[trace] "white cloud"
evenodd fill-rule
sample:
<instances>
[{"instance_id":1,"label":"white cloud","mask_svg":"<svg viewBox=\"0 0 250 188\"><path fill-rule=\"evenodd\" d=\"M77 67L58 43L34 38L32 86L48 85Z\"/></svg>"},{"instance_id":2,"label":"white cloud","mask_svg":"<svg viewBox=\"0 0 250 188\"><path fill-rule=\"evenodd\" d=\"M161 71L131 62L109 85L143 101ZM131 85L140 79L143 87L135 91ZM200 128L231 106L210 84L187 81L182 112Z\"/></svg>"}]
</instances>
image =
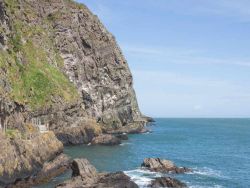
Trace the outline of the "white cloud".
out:
<instances>
[{"instance_id":1,"label":"white cloud","mask_svg":"<svg viewBox=\"0 0 250 188\"><path fill-rule=\"evenodd\" d=\"M221 58L207 57L206 55L202 55L205 53L205 50L197 49L189 49L173 47L162 47L136 46L122 45L122 48L127 55L129 56L129 55L141 57L146 56L156 60L159 59L164 63L164 59L167 59L169 63L188 64L211 64L218 65L216 64L232 65L250 67L250 59L244 60L246 59L228 58Z\"/></svg>"}]
</instances>

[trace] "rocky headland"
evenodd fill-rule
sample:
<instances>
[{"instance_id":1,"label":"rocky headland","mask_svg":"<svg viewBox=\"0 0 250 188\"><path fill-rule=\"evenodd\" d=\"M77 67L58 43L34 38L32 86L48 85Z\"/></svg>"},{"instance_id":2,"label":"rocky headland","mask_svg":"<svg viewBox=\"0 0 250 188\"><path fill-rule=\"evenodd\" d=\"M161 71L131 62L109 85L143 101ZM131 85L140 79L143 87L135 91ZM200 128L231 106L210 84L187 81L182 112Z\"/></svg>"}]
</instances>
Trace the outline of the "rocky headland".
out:
<instances>
[{"instance_id":1,"label":"rocky headland","mask_svg":"<svg viewBox=\"0 0 250 188\"><path fill-rule=\"evenodd\" d=\"M135 132L143 128L144 123L153 120L142 115L139 109L133 87L133 80L127 63L113 35L109 33L99 20L97 16L92 14L87 7L70 0L50 0L46 1L24 0L0 0L0 7L1 16L0 21L1 25L0 34L0 66L1 80L0 84L1 108L2 119L8 119L8 127L14 127L18 124L37 122L49 125L49 129L63 137L63 133L74 136L78 132L82 132L90 126L98 125L106 132ZM69 130L74 127L74 131Z\"/></svg>"},{"instance_id":2,"label":"rocky headland","mask_svg":"<svg viewBox=\"0 0 250 188\"><path fill-rule=\"evenodd\" d=\"M70 168L71 160L63 154L63 145L87 144L96 145L111 145L120 144L121 140L128 139L126 134L146 132L145 124L154 120L142 115L139 109L133 87L133 79L127 63L113 35L107 31L96 15L90 12L86 6L70 0L0 0L0 143L0 186L6 187L28 187L48 181L66 170ZM127 181L127 177L120 173L116 174L100 176L98 181L103 184L104 179L113 179L118 177Z\"/></svg>"}]
</instances>

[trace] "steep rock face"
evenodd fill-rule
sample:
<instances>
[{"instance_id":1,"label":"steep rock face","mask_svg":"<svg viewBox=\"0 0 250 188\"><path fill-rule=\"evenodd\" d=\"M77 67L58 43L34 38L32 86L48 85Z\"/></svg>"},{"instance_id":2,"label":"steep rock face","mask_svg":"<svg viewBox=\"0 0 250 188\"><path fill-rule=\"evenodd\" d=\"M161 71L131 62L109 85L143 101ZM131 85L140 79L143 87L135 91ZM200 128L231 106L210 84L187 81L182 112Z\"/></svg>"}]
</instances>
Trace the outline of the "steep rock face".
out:
<instances>
[{"instance_id":1,"label":"steep rock face","mask_svg":"<svg viewBox=\"0 0 250 188\"><path fill-rule=\"evenodd\" d=\"M25 114L24 121L29 121L35 117L41 118L50 123L50 127L54 129L71 126L78 126L83 120L87 118L96 120L110 130L144 121L139 110L134 90L132 77L125 59L113 36L106 30L97 17L90 12L87 7L81 5L69 0L50 0L46 1L24 0L0 0L1 23L0 46L0 67L4 77L5 83L0 85L2 90L9 93L8 98L25 107L22 114Z\"/></svg>"}]
</instances>

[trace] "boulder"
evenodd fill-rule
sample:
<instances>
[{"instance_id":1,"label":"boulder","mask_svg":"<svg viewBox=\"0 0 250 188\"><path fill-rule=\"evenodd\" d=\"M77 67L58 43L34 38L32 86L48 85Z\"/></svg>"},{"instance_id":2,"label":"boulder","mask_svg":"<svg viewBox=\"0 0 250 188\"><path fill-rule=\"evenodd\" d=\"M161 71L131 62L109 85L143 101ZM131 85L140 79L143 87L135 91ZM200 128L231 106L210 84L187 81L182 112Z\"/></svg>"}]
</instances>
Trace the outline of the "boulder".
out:
<instances>
[{"instance_id":1,"label":"boulder","mask_svg":"<svg viewBox=\"0 0 250 188\"><path fill-rule=\"evenodd\" d=\"M95 186L97 188L112 188L138 188L138 185L133 182L127 175L122 172L116 172L114 173L110 173L103 175L101 175L98 181Z\"/></svg>"},{"instance_id":2,"label":"boulder","mask_svg":"<svg viewBox=\"0 0 250 188\"><path fill-rule=\"evenodd\" d=\"M87 177L96 177L97 175L97 171L95 167L91 164L90 163L87 159L74 159L72 163L72 167L71 165L72 171L72 176L74 177L78 176Z\"/></svg>"},{"instance_id":3,"label":"boulder","mask_svg":"<svg viewBox=\"0 0 250 188\"><path fill-rule=\"evenodd\" d=\"M98 179L95 179L95 181L86 181L90 179L86 179L80 176L74 177L70 180L60 184L55 187L58 188L84 188L88 187L95 188L139 188L138 185L131 181L130 177L129 177L122 172L114 172L116 173L99 174Z\"/></svg>"},{"instance_id":4,"label":"boulder","mask_svg":"<svg viewBox=\"0 0 250 188\"><path fill-rule=\"evenodd\" d=\"M104 134L99 136L98 136L94 138L93 139L91 142L92 145L108 145L112 146L113 145L117 145L121 144L121 139L120 139L113 135L108 134Z\"/></svg>"},{"instance_id":5,"label":"boulder","mask_svg":"<svg viewBox=\"0 0 250 188\"><path fill-rule=\"evenodd\" d=\"M183 188L185 188L188 186L184 183L183 183L180 181L176 179L169 177L159 177L153 180L152 181L150 185L150 187L154 188L165 187Z\"/></svg>"},{"instance_id":6,"label":"boulder","mask_svg":"<svg viewBox=\"0 0 250 188\"><path fill-rule=\"evenodd\" d=\"M146 168L152 171L159 172L166 172L177 173L177 174L181 173L190 172L191 170L191 169L184 167L178 167L171 161L163 159L157 158L145 158L141 166Z\"/></svg>"},{"instance_id":7,"label":"boulder","mask_svg":"<svg viewBox=\"0 0 250 188\"><path fill-rule=\"evenodd\" d=\"M110 173L97 173L96 168L91 165L87 159L75 159L72 164L72 171L73 171L71 179L56 186L58 188L81 188L85 187L98 188L138 188L138 187L135 183L131 181L130 177L129 177L122 172Z\"/></svg>"}]
</instances>

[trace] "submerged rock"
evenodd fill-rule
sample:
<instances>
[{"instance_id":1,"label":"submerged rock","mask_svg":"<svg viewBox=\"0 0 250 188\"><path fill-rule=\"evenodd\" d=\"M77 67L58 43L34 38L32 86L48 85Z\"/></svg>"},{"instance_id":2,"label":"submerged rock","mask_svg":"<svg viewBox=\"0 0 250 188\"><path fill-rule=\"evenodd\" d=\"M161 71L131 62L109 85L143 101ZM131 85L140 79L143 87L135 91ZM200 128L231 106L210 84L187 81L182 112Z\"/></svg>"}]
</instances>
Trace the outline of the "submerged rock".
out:
<instances>
[{"instance_id":1,"label":"submerged rock","mask_svg":"<svg viewBox=\"0 0 250 188\"><path fill-rule=\"evenodd\" d=\"M121 139L120 139L117 137L113 135L109 134L105 134L98 136L94 138L93 139L91 142L92 145L108 145L112 146L113 145L117 145L121 144Z\"/></svg>"},{"instance_id":2,"label":"submerged rock","mask_svg":"<svg viewBox=\"0 0 250 188\"><path fill-rule=\"evenodd\" d=\"M60 184L55 187L60 188L78 188L82 187L103 188L138 188L138 186L126 175L122 172L110 173L97 173L95 167L91 165L87 159L75 159L72 164L72 179Z\"/></svg>"},{"instance_id":3,"label":"submerged rock","mask_svg":"<svg viewBox=\"0 0 250 188\"><path fill-rule=\"evenodd\" d=\"M187 188L187 185L176 179L169 177L159 177L154 180L152 180L151 184L149 186L153 188L165 187L178 188Z\"/></svg>"},{"instance_id":4,"label":"submerged rock","mask_svg":"<svg viewBox=\"0 0 250 188\"><path fill-rule=\"evenodd\" d=\"M163 159L157 158L145 158L141 166L146 168L152 171L159 172L164 172L177 173L183 173L192 171L191 169L184 167L179 167L175 166L175 164L171 161Z\"/></svg>"}]
</instances>

